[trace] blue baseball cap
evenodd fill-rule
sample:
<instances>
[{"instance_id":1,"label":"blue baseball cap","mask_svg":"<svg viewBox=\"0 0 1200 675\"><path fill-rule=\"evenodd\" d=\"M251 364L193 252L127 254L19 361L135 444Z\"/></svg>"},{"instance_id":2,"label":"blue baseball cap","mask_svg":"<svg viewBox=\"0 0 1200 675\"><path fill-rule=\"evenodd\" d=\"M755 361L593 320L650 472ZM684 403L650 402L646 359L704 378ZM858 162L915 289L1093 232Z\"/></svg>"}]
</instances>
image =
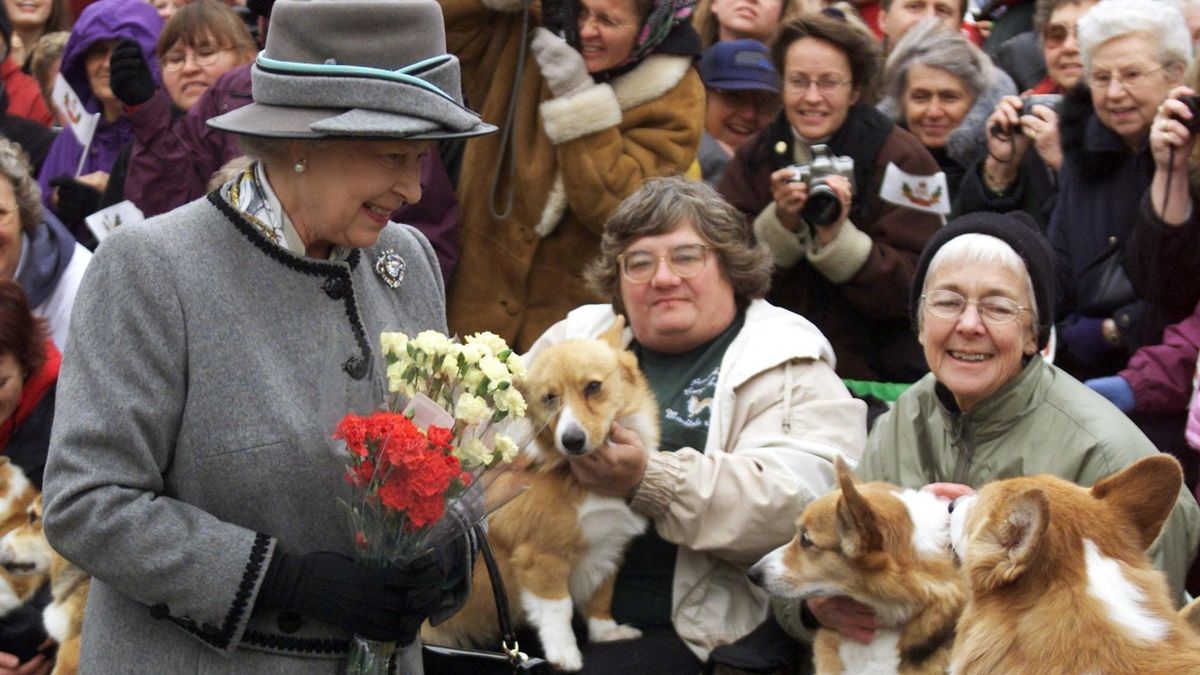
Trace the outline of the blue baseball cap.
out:
<instances>
[{"instance_id":1,"label":"blue baseball cap","mask_svg":"<svg viewBox=\"0 0 1200 675\"><path fill-rule=\"evenodd\" d=\"M768 56L768 48L761 42L751 39L740 39L729 41L718 41L703 52L698 65L698 71L706 88L730 91L741 90L759 90L779 93L780 89L779 78Z\"/></svg>"}]
</instances>

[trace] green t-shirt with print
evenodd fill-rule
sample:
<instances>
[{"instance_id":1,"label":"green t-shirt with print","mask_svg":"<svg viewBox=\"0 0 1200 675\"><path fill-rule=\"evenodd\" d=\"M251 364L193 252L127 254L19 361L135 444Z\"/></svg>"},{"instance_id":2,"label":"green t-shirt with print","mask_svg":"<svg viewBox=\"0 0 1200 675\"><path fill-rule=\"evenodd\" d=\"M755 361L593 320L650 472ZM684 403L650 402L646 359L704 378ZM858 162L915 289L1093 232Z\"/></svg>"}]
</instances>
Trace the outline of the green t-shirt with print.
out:
<instances>
[{"instance_id":1,"label":"green t-shirt with print","mask_svg":"<svg viewBox=\"0 0 1200 675\"><path fill-rule=\"evenodd\" d=\"M744 312L739 312L730 326L713 340L686 353L668 354L653 351L636 343L631 347L638 357L640 367L647 376L660 407L661 438L659 451L670 452L686 447L702 450L705 446L709 427L710 413L722 358L744 324ZM645 533L634 539L619 571L613 599L613 614L616 622L641 627L670 627L672 584L677 546L660 537L652 523Z\"/></svg>"}]
</instances>

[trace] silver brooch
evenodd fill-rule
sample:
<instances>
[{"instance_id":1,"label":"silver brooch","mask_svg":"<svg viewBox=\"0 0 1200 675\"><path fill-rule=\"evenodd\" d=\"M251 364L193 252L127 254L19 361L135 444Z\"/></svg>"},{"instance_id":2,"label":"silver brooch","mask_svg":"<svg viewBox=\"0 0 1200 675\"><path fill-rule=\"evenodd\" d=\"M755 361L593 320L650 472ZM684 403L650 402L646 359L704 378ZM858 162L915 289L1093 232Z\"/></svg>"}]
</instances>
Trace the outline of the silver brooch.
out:
<instances>
[{"instance_id":1,"label":"silver brooch","mask_svg":"<svg viewBox=\"0 0 1200 675\"><path fill-rule=\"evenodd\" d=\"M398 288L404 277L406 268L406 264L403 258L392 249L387 249L380 254L375 263L374 270L387 285L394 289Z\"/></svg>"}]
</instances>

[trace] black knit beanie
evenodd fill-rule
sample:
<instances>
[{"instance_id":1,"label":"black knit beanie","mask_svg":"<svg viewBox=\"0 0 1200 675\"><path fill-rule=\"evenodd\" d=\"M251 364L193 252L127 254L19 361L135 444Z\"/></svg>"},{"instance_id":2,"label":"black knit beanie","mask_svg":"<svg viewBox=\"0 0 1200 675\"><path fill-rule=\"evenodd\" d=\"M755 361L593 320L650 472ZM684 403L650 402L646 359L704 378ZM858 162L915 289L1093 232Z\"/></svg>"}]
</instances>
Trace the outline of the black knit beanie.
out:
<instances>
[{"instance_id":1,"label":"black knit beanie","mask_svg":"<svg viewBox=\"0 0 1200 675\"><path fill-rule=\"evenodd\" d=\"M971 213L955 219L940 229L929 239L917 264L910 293L910 316L916 328L920 309L920 299L931 260L944 244L961 235L974 233L993 236L1007 243L1024 262L1032 283L1038 315L1037 337L1039 350L1045 347L1054 321L1055 283L1055 255L1047 239L1041 234L1035 221L1025 212L1015 211L1005 214L987 212Z\"/></svg>"}]
</instances>

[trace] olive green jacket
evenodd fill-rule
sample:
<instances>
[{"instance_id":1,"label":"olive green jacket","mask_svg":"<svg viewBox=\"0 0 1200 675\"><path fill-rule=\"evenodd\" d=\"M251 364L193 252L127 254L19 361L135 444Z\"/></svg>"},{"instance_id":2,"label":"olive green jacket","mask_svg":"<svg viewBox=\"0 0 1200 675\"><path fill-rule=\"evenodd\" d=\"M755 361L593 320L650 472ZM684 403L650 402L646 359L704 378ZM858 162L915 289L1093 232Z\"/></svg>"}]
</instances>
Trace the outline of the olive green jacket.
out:
<instances>
[{"instance_id":1,"label":"olive green jacket","mask_svg":"<svg viewBox=\"0 0 1200 675\"><path fill-rule=\"evenodd\" d=\"M969 413L959 413L950 396L930 373L899 397L893 409L881 416L872 430L857 474L865 481L881 480L912 488L935 482L954 482L977 488L994 480L1047 473L1087 486L1158 450L1124 414L1070 375L1035 355L1020 374ZM1177 604L1182 604L1184 581L1200 541L1200 508L1189 491L1181 487L1178 502L1158 540L1149 551L1154 564L1166 574ZM810 635L800 621L799 602L774 602L775 614L787 631L802 639Z\"/></svg>"}]
</instances>

